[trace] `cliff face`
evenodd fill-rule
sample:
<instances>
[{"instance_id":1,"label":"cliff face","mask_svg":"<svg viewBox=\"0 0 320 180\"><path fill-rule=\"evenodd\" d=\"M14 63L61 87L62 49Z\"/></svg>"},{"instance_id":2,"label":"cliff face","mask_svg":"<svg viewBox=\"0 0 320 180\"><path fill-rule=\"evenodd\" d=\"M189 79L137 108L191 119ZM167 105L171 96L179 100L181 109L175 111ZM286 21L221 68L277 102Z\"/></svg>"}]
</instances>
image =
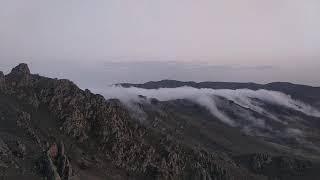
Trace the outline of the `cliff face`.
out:
<instances>
[{"instance_id":1,"label":"cliff face","mask_svg":"<svg viewBox=\"0 0 320 180\"><path fill-rule=\"evenodd\" d=\"M87 90L81 90L72 81L53 79L31 74L27 64L20 64L7 75L0 74L0 113L1 117L0 140L0 168L3 176L33 178L46 177L50 179L145 179L193 179L218 180L265 179L262 175L258 175L245 165L241 165L224 153L204 150L200 147L187 146L169 135L155 130L132 119L127 110L118 100L106 100L100 95L94 94ZM302 172L310 165L306 163L298 170ZM261 169L263 165L257 161L256 169ZM295 164L300 167L301 162L297 160Z\"/></svg>"}]
</instances>

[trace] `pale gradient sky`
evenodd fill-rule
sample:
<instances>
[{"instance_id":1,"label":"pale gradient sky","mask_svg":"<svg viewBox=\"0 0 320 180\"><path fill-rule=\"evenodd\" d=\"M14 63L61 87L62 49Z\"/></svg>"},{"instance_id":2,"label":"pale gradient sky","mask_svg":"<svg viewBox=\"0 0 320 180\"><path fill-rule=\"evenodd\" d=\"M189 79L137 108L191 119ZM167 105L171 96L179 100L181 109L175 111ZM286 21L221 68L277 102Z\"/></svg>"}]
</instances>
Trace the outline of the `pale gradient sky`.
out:
<instances>
[{"instance_id":1,"label":"pale gradient sky","mask_svg":"<svg viewBox=\"0 0 320 180\"><path fill-rule=\"evenodd\" d=\"M60 0L48 1L44 0L0 0L0 70L8 71L9 67L21 61L25 61L31 64L34 71L46 75L53 75L72 79L82 86L95 86L99 84L112 83L122 81L139 82L164 79L168 78L173 79L203 81L207 80L218 81L249 81L258 82L285 81L320 86L320 0L314 0L201 0ZM89 79L85 81L83 75L97 79L95 83Z\"/></svg>"}]
</instances>

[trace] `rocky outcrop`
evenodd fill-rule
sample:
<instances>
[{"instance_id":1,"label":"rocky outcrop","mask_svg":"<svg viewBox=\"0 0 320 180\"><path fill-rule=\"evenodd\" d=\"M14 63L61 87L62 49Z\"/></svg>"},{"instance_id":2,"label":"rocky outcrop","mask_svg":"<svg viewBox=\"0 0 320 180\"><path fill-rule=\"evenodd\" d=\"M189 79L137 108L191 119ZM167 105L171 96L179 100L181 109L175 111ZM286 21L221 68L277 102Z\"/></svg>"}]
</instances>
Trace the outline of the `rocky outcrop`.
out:
<instances>
[{"instance_id":1,"label":"rocky outcrop","mask_svg":"<svg viewBox=\"0 0 320 180\"><path fill-rule=\"evenodd\" d=\"M17 98L22 99L28 104L33 106L36 108L38 108L40 102L38 100L35 96L37 95L33 93L33 85L39 80L39 76L34 75L30 74L30 71L27 65L28 64L21 63L23 64L20 64L14 68L12 70L8 75L5 75L5 89L4 93L8 95L16 96Z\"/></svg>"},{"instance_id":2,"label":"rocky outcrop","mask_svg":"<svg viewBox=\"0 0 320 180\"><path fill-rule=\"evenodd\" d=\"M20 64L12 69L10 74L14 75L18 75L22 74L25 75L30 74L30 71L28 65L25 63L20 63Z\"/></svg>"},{"instance_id":3,"label":"rocky outcrop","mask_svg":"<svg viewBox=\"0 0 320 180\"><path fill-rule=\"evenodd\" d=\"M9 87L13 88L22 87L27 87L29 86L31 82L30 83L31 76L30 71L27 65L28 64L21 63L23 64L20 64L14 68L12 70L6 77L6 79L10 82Z\"/></svg>"},{"instance_id":4,"label":"rocky outcrop","mask_svg":"<svg viewBox=\"0 0 320 180\"><path fill-rule=\"evenodd\" d=\"M61 141L58 146L56 143L53 143L45 153L42 162L44 166L44 175L50 180L69 180L72 178L73 172L71 164L68 158L65 153L64 149L64 145Z\"/></svg>"}]
</instances>

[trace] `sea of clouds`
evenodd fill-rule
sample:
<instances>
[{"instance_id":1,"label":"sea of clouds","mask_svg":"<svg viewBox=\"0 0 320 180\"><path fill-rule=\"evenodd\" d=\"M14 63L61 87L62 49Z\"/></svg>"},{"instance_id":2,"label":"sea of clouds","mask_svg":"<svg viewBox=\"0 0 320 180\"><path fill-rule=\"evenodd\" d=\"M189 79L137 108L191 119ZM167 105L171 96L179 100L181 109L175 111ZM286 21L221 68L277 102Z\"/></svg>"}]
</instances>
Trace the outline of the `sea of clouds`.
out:
<instances>
[{"instance_id":1,"label":"sea of clouds","mask_svg":"<svg viewBox=\"0 0 320 180\"><path fill-rule=\"evenodd\" d=\"M225 89L207 89L205 88L199 89L191 87L165 88L153 89L147 89L132 87L128 88L124 88L120 86L110 86L105 89L101 90L97 90L97 92L103 95L107 99L115 98L121 100L123 103L138 102L142 100L139 96L140 95L144 96L148 98L155 98L161 101L165 101L181 99L186 99L194 102L206 108L215 116L219 117L224 116L218 111L214 96L222 97L226 99L234 102L242 107L250 109L259 113L267 113L267 111L257 103L257 100L271 104L281 106L301 112L307 115L316 117L320 117L320 111L317 109L307 104L297 100L292 99L291 96L285 94L280 92L265 90L263 89L259 90L239 89L235 90Z\"/></svg>"},{"instance_id":2,"label":"sea of clouds","mask_svg":"<svg viewBox=\"0 0 320 180\"><path fill-rule=\"evenodd\" d=\"M235 127L240 127L241 129L249 134L255 134L261 136L272 136L277 134L284 136L300 138L304 136L303 130L289 123L292 117L285 118L265 107L266 104L272 105L301 113L307 116L320 117L320 111L312 106L300 101L294 99L290 96L280 92L265 90L261 89L261 90L237 89L238 90L222 89L217 90L213 89L199 89L191 87L166 88L154 89L145 89L133 87L127 88L119 86L111 86L101 90L96 90L93 92L101 94L107 99L118 99L130 109L141 117L141 119L145 119L143 110L136 106L137 103L150 103L150 98L155 98L161 101L167 101L181 99L185 99L197 104L205 108L216 118L230 126ZM242 108L234 111L238 118L232 118L223 110L229 108L227 104L221 105L221 99L227 100ZM267 121L274 121L283 124L285 128L280 130L268 125ZM255 113L267 118L258 118L252 114ZM269 134L264 134L257 129L269 131ZM239 119L244 119L248 122L244 124L239 122ZM138 97L141 95L147 97L145 98Z\"/></svg>"}]
</instances>

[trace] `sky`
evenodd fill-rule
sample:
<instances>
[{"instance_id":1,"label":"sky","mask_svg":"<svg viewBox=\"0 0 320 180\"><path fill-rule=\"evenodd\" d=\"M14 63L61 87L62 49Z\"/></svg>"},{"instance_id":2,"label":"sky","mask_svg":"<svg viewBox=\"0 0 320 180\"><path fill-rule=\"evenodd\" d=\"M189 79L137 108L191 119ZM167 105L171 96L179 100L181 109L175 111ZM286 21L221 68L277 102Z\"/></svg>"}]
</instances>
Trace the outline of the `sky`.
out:
<instances>
[{"instance_id":1,"label":"sky","mask_svg":"<svg viewBox=\"0 0 320 180\"><path fill-rule=\"evenodd\" d=\"M226 81L266 83L277 81L285 81L316 86L320 86L320 0L270 0L266 1L256 0L163 0L159 1L149 0L56 0L52 1L40 0L0 0L0 70L7 72L19 62L27 62L34 73L73 80L81 87L93 88L119 82L143 82L153 80L169 79L203 81Z\"/></svg>"}]
</instances>

